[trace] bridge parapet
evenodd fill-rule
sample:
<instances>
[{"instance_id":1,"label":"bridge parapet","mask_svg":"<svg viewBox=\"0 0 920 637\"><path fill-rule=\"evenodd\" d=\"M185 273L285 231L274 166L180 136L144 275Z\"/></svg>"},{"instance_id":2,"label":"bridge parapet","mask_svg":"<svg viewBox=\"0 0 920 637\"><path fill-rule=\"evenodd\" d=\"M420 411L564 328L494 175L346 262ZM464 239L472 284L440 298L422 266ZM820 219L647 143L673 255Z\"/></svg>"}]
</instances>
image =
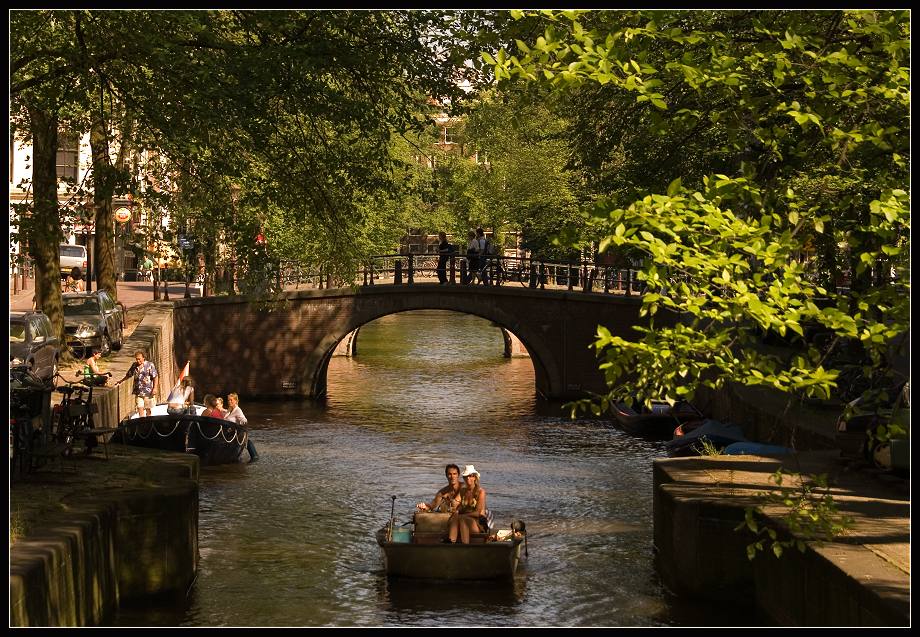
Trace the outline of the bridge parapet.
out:
<instances>
[{"instance_id":1,"label":"bridge parapet","mask_svg":"<svg viewBox=\"0 0 920 637\"><path fill-rule=\"evenodd\" d=\"M473 262L467 257L455 254L445 255L443 261L438 254L410 254L377 255L365 261L358 270L358 280L351 282L359 286L402 285L440 281L447 285L470 284L489 286L519 286L531 289L560 289L590 293L634 295L641 294L645 288L644 283L637 278L638 270L586 261L557 261L499 255L484 256ZM319 270L314 270L292 263L282 263L279 272L279 287L285 289L315 288L324 289L336 286ZM346 282L338 281L339 287Z\"/></svg>"}]
</instances>

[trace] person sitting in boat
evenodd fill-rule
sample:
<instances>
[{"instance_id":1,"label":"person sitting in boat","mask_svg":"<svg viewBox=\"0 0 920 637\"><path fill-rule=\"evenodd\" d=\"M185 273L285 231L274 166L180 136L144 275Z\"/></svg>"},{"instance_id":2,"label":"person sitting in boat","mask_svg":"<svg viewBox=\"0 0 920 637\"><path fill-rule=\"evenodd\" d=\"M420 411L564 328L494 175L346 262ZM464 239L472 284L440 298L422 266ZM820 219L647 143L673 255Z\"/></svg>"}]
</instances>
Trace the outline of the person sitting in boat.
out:
<instances>
[{"instance_id":1,"label":"person sitting in boat","mask_svg":"<svg viewBox=\"0 0 920 637\"><path fill-rule=\"evenodd\" d=\"M449 524L449 536L446 542L456 543L458 538L462 544L469 544L471 534L487 532L489 528L488 511L486 507L486 493L480 484L480 475L473 465L466 465L461 474L465 482L465 487L461 490L458 508L452 513Z\"/></svg>"},{"instance_id":2,"label":"person sitting in boat","mask_svg":"<svg viewBox=\"0 0 920 637\"><path fill-rule=\"evenodd\" d=\"M433 500L430 504L423 502L418 504L416 508L421 512L452 512L456 507L454 503L459 503L460 493L463 485L460 480L460 469L458 465L454 464L447 464L445 468L445 475L448 480L448 485L440 489L435 495Z\"/></svg>"},{"instance_id":3,"label":"person sitting in boat","mask_svg":"<svg viewBox=\"0 0 920 637\"><path fill-rule=\"evenodd\" d=\"M180 415L189 414L194 415L194 389L191 377L187 376L171 390L167 398L167 413L171 415Z\"/></svg>"},{"instance_id":4,"label":"person sitting in boat","mask_svg":"<svg viewBox=\"0 0 920 637\"><path fill-rule=\"evenodd\" d=\"M232 392L227 395L227 400L229 408L228 412L225 417L226 420L245 426L249 423L239 405L239 397L237 393ZM250 436L247 436L247 451L250 457L250 462L256 462L259 457L254 444Z\"/></svg>"},{"instance_id":5,"label":"person sitting in boat","mask_svg":"<svg viewBox=\"0 0 920 637\"><path fill-rule=\"evenodd\" d=\"M205 409L201 415L216 418L223 419L225 415L218 405L217 398L212 394L206 394L203 400L204 400Z\"/></svg>"}]
</instances>

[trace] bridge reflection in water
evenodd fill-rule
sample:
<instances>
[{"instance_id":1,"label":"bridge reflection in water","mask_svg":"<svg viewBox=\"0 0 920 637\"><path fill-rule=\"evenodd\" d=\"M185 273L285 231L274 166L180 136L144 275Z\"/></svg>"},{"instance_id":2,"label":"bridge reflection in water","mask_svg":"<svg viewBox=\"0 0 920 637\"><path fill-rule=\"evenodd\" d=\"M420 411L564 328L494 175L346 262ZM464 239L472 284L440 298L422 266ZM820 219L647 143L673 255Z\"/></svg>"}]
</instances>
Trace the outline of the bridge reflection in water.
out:
<instances>
[{"instance_id":1,"label":"bridge reflection in water","mask_svg":"<svg viewBox=\"0 0 920 637\"><path fill-rule=\"evenodd\" d=\"M389 315L362 328L360 356L331 360L326 401L242 401L261 457L260 463L209 468L201 473L199 576L188 598L123 611L114 622L119 625L251 626L581 626L748 625L753 619L742 609L678 603L666 596L653 567L651 460L664 454L661 444L630 438L607 422L588 419L571 422L556 405L537 401L533 392L533 364L528 358L503 358L500 333L488 321L453 313L426 311ZM404 514L442 485L445 463L476 464L498 525L507 525L513 515L528 522L529 555L509 589L468 584L458 587L386 579L374 533L389 518L391 493L397 495L397 510Z\"/></svg>"}]
</instances>

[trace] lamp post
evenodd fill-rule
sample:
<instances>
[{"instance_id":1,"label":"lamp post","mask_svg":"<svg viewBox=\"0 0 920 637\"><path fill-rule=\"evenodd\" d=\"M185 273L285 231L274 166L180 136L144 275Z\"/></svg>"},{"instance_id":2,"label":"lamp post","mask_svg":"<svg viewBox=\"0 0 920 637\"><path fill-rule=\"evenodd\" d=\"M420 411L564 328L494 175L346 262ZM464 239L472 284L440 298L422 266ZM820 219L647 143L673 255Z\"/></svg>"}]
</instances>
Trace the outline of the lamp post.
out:
<instances>
[{"instance_id":1,"label":"lamp post","mask_svg":"<svg viewBox=\"0 0 920 637\"><path fill-rule=\"evenodd\" d=\"M86 246L87 258L87 262L85 276L86 281L85 286L85 292L92 292L92 277L94 261L93 256L93 247L90 243L91 236L90 229L90 219L86 204L82 206L81 220L83 221L84 246Z\"/></svg>"},{"instance_id":2,"label":"lamp post","mask_svg":"<svg viewBox=\"0 0 920 637\"><path fill-rule=\"evenodd\" d=\"M232 209L233 217L232 215L233 226L231 232L235 231L237 223L237 210L239 195L241 188L239 184L233 183L230 188L231 192ZM230 273L229 290L231 294L236 294L236 260L235 241L231 249L231 262Z\"/></svg>"}]
</instances>

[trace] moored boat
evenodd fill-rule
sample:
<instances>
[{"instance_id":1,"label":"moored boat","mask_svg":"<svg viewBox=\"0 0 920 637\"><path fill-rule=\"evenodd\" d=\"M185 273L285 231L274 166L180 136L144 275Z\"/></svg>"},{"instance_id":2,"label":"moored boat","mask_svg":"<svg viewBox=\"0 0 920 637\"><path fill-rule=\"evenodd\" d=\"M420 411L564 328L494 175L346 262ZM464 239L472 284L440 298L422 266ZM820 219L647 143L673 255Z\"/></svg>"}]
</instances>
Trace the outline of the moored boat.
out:
<instances>
[{"instance_id":1,"label":"moored boat","mask_svg":"<svg viewBox=\"0 0 920 637\"><path fill-rule=\"evenodd\" d=\"M663 401L653 401L650 410L637 411L625 403L612 403L611 408L616 419L622 429L634 435L650 438L669 439L673 436L674 431L677 426L690 421L704 419L703 414L689 402L678 402L673 405Z\"/></svg>"},{"instance_id":2,"label":"moored boat","mask_svg":"<svg viewBox=\"0 0 920 637\"><path fill-rule=\"evenodd\" d=\"M463 580L481 580L512 579L518 565L523 544L526 552L526 529L524 523L519 521L512 522L511 528L498 530L493 533L473 533L469 544L442 542L447 534L449 513L416 513L410 528L398 527L392 522L376 532L376 538L384 553L387 576L428 579Z\"/></svg>"},{"instance_id":3,"label":"moored boat","mask_svg":"<svg viewBox=\"0 0 920 637\"><path fill-rule=\"evenodd\" d=\"M194 414L171 415L166 412L167 404L159 404L154 407L150 416L140 417L135 414L122 421L114 438L129 445L186 453L193 453L199 457L203 466L238 462L248 440L248 432L245 427L234 422L200 415L205 409L203 405L194 405Z\"/></svg>"}]
</instances>

